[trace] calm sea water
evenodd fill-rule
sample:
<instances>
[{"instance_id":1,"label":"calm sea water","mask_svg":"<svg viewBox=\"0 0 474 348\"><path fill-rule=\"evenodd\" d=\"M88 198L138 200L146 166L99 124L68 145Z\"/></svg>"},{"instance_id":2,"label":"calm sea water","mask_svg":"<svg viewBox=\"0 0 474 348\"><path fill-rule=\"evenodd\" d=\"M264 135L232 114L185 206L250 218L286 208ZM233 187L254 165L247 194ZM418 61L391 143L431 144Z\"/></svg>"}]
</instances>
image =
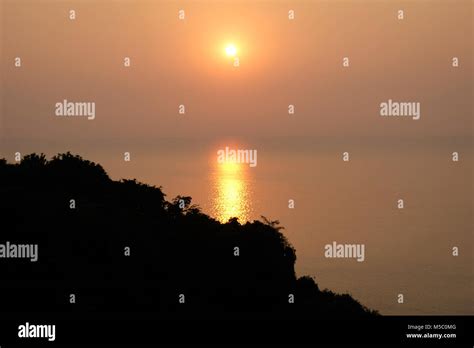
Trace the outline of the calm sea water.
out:
<instances>
[{"instance_id":1,"label":"calm sea water","mask_svg":"<svg viewBox=\"0 0 474 348\"><path fill-rule=\"evenodd\" d=\"M179 194L192 196L194 203L200 205L203 211L223 221L235 215L242 221L257 219L262 215L273 220L279 220L287 237L297 250L297 274L314 276L320 288L349 293L365 305L386 314L472 314L474 310L473 299L473 259L472 255L473 213L472 139L433 138L428 140L368 139L347 140L309 139L287 139L258 141L233 139L232 144L243 149L258 149L258 166L252 169L247 165L223 166L218 164L216 151L228 145L227 140L195 140L171 139L118 150L116 145L98 149L85 146L69 149L103 165L113 179L135 178L146 183L162 187L169 199ZM324 257L324 246L333 242L365 245L365 262L358 262L354 259L329 259ZM132 151L132 162L123 162L123 151ZM68 150L52 147L36 150L51 153ZM451 155L454 150L460 153L460 162L452 162ZM343 151L349 151L350 162L342 162ZM397 199L404 199L405 206L403 210L397 208ZM404 304L397 303L397 294L404 294ZM459 257L452 256L453 246L459 247ZM290 199L295 201L294 210L287 207Z\"/></svg>"}]
</instances>

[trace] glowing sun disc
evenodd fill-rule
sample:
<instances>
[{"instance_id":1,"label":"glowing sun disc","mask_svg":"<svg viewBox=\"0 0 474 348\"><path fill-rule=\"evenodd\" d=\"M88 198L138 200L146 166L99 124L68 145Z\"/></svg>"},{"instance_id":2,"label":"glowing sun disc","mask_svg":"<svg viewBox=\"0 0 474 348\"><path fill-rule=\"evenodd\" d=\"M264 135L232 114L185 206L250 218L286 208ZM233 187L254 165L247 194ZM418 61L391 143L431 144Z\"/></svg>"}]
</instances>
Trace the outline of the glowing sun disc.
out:
<instances>
[{"instance_id":1,"label":"glowing sun disc","mask_svg":"<svg viewBox=\"0 0 474 348\"><path fill-rule=\"evenodd\" d=\"M236 55L237 51L237 50L236 46L232 44L228 44L225 49L226 55L230 56L232 57Z\"/></svg>"}]
</instances>

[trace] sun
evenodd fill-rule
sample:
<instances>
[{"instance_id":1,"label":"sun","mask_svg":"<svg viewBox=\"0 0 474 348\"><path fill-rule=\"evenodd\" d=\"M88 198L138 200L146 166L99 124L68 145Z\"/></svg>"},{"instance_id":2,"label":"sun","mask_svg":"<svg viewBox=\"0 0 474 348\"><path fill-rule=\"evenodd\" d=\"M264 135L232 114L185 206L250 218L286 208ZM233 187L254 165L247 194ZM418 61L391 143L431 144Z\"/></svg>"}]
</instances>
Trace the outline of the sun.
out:
<instances>
[{"instance_id":1,"label":"sun","mask_svg":"<svg viewBox=\"0 0 474 348\"><path fill-rule=\"evenodd\" d=\"M225 173L236 173L240 172L241 168L240 164L235 162L236 161L227 161L223 163L222 163L220 167L221 171Z\"/></svg>"},{"instance_id":2,"label":"sun","mask_svg":"<svg viewBox=\"0 0 474 348\"><path fill-rule=\"evenodd\" d=\"M234 57L237 53L237 49L235 45L233 44L229 44L225 47L225 51L227 56Z\"/></svg>"}]
</instances>

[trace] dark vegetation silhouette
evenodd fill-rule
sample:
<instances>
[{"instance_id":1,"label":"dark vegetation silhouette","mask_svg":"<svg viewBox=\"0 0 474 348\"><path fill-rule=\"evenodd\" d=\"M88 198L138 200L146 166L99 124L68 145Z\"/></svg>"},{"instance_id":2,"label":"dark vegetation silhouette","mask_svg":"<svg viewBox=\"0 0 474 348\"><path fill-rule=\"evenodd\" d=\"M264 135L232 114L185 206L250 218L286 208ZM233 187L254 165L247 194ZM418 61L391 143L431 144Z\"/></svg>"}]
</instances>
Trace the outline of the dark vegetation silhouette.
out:
<instances>
[{"instance_id":1,"label":"dark vegetation silhouette","mask_svg":"<svg viewBox=\"0 0 474 348\"><path fill-rule=\"evenodd\" d=\"M241 224L234 218L225 223L221 223L206 215L184 195L167 202L161 187L150 186L134 180L112 181L101 166L68 152L56 156L49 160L42 154L27 154L19 164L8 164L6 160L0 160L0 185L1 209L3 217L0 243L39 243L39 258L37 262L21 259L3 259L0 263L0 307L3 312L39 311L82 312L98 311L111 312L135 311L166 315L193 316L266 316L287 318L330 318L371 317L379 314L366 308L348 294L340 295L327 290L320 290L311 276L296 277L294 267L296 256L295 250L282 233L278 221L263 220ZM71 293L76 294L76 304L69 303ZM185 305L179 303L179 294L185 294ZM76 209L70 209L70 199L75 199ZM294 294L294 304L288 304L289 294ZM234 256L234 247L240 247L240 256ZM125 247L130 247L130 256L124 256Z\"/></svg>"}]
</instances>

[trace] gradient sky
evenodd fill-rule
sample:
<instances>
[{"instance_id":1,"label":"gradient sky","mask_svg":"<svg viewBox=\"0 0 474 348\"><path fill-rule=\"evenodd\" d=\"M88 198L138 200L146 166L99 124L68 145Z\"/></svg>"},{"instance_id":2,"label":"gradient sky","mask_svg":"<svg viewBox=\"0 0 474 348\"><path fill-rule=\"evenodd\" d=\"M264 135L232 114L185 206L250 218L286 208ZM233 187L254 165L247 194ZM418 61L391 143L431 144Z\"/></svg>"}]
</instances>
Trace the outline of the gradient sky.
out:
<instances>
[{"instance_id":1,"label":"gradient sky","mask_svg":"<svg viewBox=\"0 0 474 348\"><path fill-rule=\"evenodd\" d=\"M159 1L21 1L1 0L1 16L2 68L1 72L2 136L12 142L53 142L67 146L84 142L95 143L150 140L167 137L277 136L389 136L472 135L472 1L389 2L377 1L350 2L346 1L199 1L193 2ZM388 99L421 102L421 120L386 119L379 116L379 103ZM54 114L54 104L63 100L96 102L96 120L58 118ZM241 67L234 68L230 59L224 55L224 46L230 40L238 46ZM460 58L460 67L455 69L450 66L453 55ZM23 68L15 68L13 62L16 56L22 57ZM67 16L70 9L76 9L77 19L71 22ZM405 9L405 21L397 20L397 9ZM183 21L178 20L178 9L185 9L187 18ZM296 115L287 114L288 103L296 105ZM122 67L125 55L133 60L130 68ZM296 10L296 20L288 21L288 9ZM344 56L350 57L350 68L341 67ZM186 115L178 115L178 104L186 105Z\"/></svg>"}]
</instances>

